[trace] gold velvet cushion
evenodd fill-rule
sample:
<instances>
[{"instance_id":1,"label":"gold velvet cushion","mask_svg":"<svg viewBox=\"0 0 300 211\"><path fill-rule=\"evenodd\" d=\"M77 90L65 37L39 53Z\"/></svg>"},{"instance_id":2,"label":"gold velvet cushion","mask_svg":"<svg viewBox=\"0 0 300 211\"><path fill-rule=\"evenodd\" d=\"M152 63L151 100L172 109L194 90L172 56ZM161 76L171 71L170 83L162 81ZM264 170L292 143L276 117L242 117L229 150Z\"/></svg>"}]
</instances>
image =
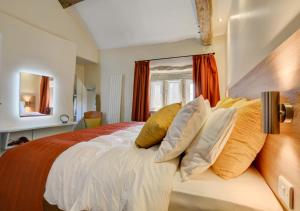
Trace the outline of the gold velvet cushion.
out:
<instances>
[{"instance_id":1,"label":"gold velvet cushion","mask_svg":"<svg viewBox=\"0 0 300 211\"><path fill-rule=\"evenodd\" d=\"M101 124L101 118L87 118L89 119L84 119L84 121L87 129L88 128L95 128L100 126Z\"/></svg>"},{"instance_id":2,"label":"gold velvet cushion","mask_svg":"<svg viewBox=\"0 0 300 211\"><path fill-rule=\"evenodd\" d=\"M181 103L176 103L164 107L155 113L148 119L137 138L135 142L137 146L141 147L142 148L148 148L157 144L160 143L165 136L169 127L177 113L181 108Z\"/></svg>"},{"instance_id":3,"label":"gold velvet cushion","mask_svg":"<svg viewBox=\"0 0 300 211\"><path fill-rule=\"evenodd\" d=\"M237 120L234 128L228 140L228 141L220 155L212 167L213 171L218 175L225 179L228 179L236 177L240 175L245 171L246 171L262 148L265 142L266 136L261 129L261 104L260 100L253 100L235 104L232 106L238 108L237 115Z\"/></svg>"},{"instance_id":4,"label":"gold velvet cushion","mask_svg":"<svg viewBox=\"0 0 300 211\"><path fill-rule=\"evenodd\" d=\"M228 108L235 104L236 103L240 101L243 102L247 100L244 98L225 98L221 100L217 103L216 108Z\"/></svg>"}]
</instances>

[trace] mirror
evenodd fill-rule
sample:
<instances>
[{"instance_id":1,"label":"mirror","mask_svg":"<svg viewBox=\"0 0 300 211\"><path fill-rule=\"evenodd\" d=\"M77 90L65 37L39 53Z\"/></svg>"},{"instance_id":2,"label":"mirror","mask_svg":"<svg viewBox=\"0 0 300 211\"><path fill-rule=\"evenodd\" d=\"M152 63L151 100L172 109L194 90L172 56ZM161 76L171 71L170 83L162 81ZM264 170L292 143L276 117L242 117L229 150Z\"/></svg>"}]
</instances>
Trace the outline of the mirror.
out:
<instances>
[{"instance_id":1,"label":"mirror","mask_svg":"<svg viewBox=\"0 0 300 211\"><path fill-rule=\"evenodd\" d=\"M20 75L20 94L19 109L20 117L26 117L43 116L52 115L53 111L53 101L54 79L51 77L23 72Z\"/></svg>"}]
</instances>

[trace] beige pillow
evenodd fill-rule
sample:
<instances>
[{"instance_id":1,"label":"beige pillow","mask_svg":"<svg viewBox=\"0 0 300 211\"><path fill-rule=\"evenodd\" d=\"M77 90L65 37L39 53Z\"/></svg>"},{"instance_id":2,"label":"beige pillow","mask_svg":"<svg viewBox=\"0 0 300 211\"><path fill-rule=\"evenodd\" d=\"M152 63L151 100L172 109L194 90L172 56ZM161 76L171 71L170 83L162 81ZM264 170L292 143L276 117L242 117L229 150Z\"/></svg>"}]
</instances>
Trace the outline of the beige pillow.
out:
<instances>
[{"instance_id":1,"label":"beige pillow","mask_svg":"<svg viewBox=\"0 0 300 211\"><path fill-rule=\"evenodd\" d=\"M138 136L135 142L138 147L144 148L148 148L157 144L160 143L165 136L169 127L178 111L181 109L181 103L176 103L164 107L152 115L147 121Z\"/></svg>"},{"instance_id":2,"label":"beige pillow","mask_svg":"<svg viewBox=\"0 0 300 211\"><path fill-rule=\"evenodd\" d=\"M181 153L185 151L201 128L207 119L208 116L211 111L210 103L206 100L204 100L203 96L199 96L199 97L188 103L178 112L171 125L167 132L166 136L163 140L161 144L157 153L156 160L158 162L162 162L170 160L178 157Z\"/></svg>"},{"instance_id":3,"label":"beige pillow","mask_svg":"<svg viewBox=\"0 0 300 211\"><path fill-rule=\"evenodd\" d=\"M262 148L265 142L266 136L261 129L261 104L260 100L255 100L233 105L233 107L238 107L237 116L237 121L228 141L219 157L213 165L212 168L215 173L225 179L228 179L236 177L240 175L245 171L246 171Z\"/></svg>"}]
</instances>

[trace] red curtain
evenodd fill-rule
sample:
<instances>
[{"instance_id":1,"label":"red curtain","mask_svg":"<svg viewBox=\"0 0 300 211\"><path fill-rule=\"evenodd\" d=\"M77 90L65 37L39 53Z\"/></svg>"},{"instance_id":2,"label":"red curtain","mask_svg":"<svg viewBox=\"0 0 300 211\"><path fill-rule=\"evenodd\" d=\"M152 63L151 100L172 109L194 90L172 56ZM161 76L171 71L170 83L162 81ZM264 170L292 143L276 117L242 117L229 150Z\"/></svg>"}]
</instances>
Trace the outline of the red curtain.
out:
<instances>
[{"instance_id":1,"label":"red curtain","mask_svg":"<svg viewBox=\"0 0 300 211\"><path fill-rule=\"evenodd\" d=\"M50 114L50 107L49 109L50 101L50 84L49 77L43 76L42 75L40 86L40 101L39 112L46 115Z\"/></svg>"},{"instance_id":2,"label":"red curtain","mask_svg":"<svg viewBox=\"0 0 300 211\"><path fill-rule=\"evenodd\" d=\"M150 62L148 61L137 61L138 62L135 62L134 81L133 92L132 113L132 120L135 121L145 121L148 119L149 115L149 95L150 73Z\"/></svg>"},{"instance_id":3,"label":"red curtain","mask_svg":"<svg viewBox=\"0 0 300 211\"><path fill-rule=\"evenodd\" d=\"M194 91L195 97L197 97L201 95L206 99L208 99L212 107L215 106L220 99L219 84L218 74L217 67L214 55L210 54L206 55L199 55L193 56L193 73Z\"/></svg>"}]
</instances>

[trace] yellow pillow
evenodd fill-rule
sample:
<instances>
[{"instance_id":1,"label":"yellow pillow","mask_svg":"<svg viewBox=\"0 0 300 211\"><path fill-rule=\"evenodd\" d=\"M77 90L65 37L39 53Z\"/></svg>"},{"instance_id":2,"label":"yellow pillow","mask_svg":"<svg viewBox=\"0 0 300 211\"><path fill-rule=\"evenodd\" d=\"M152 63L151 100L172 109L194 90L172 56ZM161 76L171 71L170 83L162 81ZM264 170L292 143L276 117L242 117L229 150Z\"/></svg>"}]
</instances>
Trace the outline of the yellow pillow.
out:
<instances>
[{"instance_id":1,"label":"yellow pillow","mask_svg":"<svg viewBox=\"0 0 300 211\"><path fill-rule=\"evenodd\" d=\"M101 118L91 118L89 119L84 119L86 127L87 128L95 128L101 126Z\"/></svg>"},{"instance_id":2,"label":"yellow pillow","mask_svg":"<svg viewBox=\"0 0 300 211\"><path fill-rule=\"evenodd\" d=\"M175 103L177 104L172 104L164 107L155 113L148 119L137 138L135 142L137 146L141 147L142 148L148 148L161 142L163 138L164 138L166 134L168 129L177 113L181 108L181 103Z\"/></svg>"},{"instance_id":3,"label":"yellow pillow","mask_svg":"<svg viewBox=\"0 0 300 211\"><path fill-rule=\"evenodd\" d=\"M230 107L237 102L242 101L246 101L246 99L244 98L225 98L221 100L217 103L216 107L219 108L228 108Z\"/></svg>"},{"instance_id":4,"label":"yellow pillow","mask_svg":"<svg viewBox=\"0 0 300 211\"><path fill-rule=\"evenodd\" d=\"M228 179L236 177L240 175L245 171L246 171L262 148L265 142L266 136L261 129L261 104L260 100L246 101L248 102L237 103L232 106L238 108L237 113L237 120L229 139L220 155L212 167L213 171L218 175L225 179Z\"/></svg>"}]
</instances>

